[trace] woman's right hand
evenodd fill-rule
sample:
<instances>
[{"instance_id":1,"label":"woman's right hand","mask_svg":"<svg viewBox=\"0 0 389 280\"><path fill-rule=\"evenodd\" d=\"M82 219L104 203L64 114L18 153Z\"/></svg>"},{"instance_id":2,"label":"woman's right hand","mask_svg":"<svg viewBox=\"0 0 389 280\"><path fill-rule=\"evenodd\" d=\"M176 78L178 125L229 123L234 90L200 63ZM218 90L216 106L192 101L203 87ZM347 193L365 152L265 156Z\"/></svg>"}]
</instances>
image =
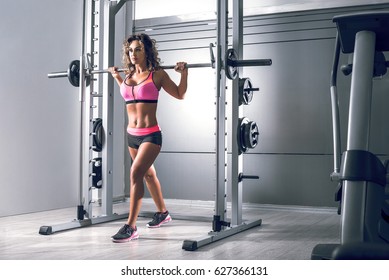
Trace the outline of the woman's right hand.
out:
<instances>
[{"instance_id":1,"label":"woman's right hand","mask_svg":"<svg viewBox=\"0 0 389 280\"><path fill-rule=\"evenodd\" d=\"M109 66L108 70L115 79L119 77L120 77L120 73L116 70L118 70L118 67L114 66L110 67Z\"/></svg>"},{"instance_id":2,"label":"woman's right hand","mask_svg":"<svg viewBox=\"0 0 389 280\"><path fill-rule=\"evenodd\" d=\"M123 81L121 76L119 72L117 67L115 66L111 67L109 67L108 70L119 86L121 85Z\"/></svg>"}]
</instances>

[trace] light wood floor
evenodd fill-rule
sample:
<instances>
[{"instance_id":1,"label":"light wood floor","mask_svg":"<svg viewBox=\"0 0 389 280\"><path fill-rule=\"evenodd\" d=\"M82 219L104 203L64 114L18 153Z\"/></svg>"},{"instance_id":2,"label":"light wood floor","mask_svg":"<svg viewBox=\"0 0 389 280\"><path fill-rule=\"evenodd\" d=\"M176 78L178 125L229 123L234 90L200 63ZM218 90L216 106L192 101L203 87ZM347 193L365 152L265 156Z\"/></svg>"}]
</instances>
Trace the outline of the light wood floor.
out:
<instances>
[{"instance_id":1,"label":"light wood floor","mask_svg":"<svg viewBox=\"0 0 389 280\"><path fill-rule=\"evenodd\" d=\"M303 260L310 259L311 251L316 244L323 243L339 243L340 217L336 213L336 209L326 209L248 205L243 206L243 217L248 220L262 219L262 225L229 237L200 248L195 251L186 251L182 249L183 240L196 240L207 235L212 229L211 223L185 220L174 220L174 213L209 217L213 217L213 204L169 200L165 200L173 218L172 222L160 228L154 229L148 229L145 225L150 219L141 217L138 221L138 228L140 239L122 244L114 244L110 238L121 227L125 220L120 220L57 233L50 235L41 235L37 232L42 225L52 225L70 222L76 217L76 207L44 212L0 218L0 260L76 260L80 259L99 260L127 260L131 259L146 260L154 259L177 260L226 260L230 259L251 260ZM142 211L154 211L154 206L150 200L144 200ZM126 213L127 203L115 205L115 212Z\"/></svg>"}]
</instances>

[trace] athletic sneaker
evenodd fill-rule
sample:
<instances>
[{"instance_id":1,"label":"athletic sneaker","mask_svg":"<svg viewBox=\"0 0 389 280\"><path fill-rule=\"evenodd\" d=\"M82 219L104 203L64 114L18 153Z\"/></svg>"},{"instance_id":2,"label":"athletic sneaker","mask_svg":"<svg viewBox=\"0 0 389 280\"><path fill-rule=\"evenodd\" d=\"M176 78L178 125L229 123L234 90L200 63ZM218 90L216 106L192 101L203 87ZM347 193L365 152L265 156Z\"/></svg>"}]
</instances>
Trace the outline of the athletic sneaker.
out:
<instances>
[{"instance_id":1,"label":"athletic sneaker","mask_svg":"<svg viewBox=\"0 0 389 280\"><path fill-rule=\"evenodd\" d=\"M125 224L125 225L121 227L119 231L114 235L111 237L113 242L118 243L131 241L130 240L138 239L139 237L136 226L135 229L131 226L127 224Z\"/></svg>"},{"instance_id":2,"label":"athletic sneaker","mask_svg":"<svg viewBox=\"0 0 389 280\"><path fill-rule=\"evenodd\" d=\"M172 221L171 215L170 217L168 210L164 213L158 212L155 213L152 221L150 221L147 225L147 227L152 228L157 228L164 224L168 223L168 222Z\"/></svg>"}]
</instances>

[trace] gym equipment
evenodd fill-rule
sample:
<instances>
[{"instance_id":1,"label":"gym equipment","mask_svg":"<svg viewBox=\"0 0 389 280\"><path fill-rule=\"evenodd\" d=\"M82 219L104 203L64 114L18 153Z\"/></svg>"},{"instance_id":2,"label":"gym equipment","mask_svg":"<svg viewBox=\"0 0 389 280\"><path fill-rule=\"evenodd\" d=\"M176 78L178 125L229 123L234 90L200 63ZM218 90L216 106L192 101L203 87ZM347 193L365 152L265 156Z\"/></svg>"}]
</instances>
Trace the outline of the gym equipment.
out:
<instances>
[{"instance_id":1,"label":"gym equipment","mask_svg":"<svg viewBox=\"0 0 389 280\"><path fill-rule=\"evenodd\" d=\"M80 70L79 66L80 64L80 60L73 60L70 64L68 70L66 71L49 73L47 78L59 78L68 77L69 80L72 86L79 87L80 83L79 82ZM89 80L90 75L97 74L101 74L110 73L107 69L104 69L100 70L91 70L87 72L86 79L87 87L89 84ZM199 63L197 64L187 64L186 67L189 68L197 68L212 67L212 63ZM176 65L171 65L169 66L161 66L162 69L174 69ZM128 70L129 69L117 69L118 72L124 72Z\"/></svg>"},{"instance_id":2,"label":"gym equipment","mask_svg":"<svg viewBox=\"0 0 389 280\"><path fill-rule=\"evenodd\" d=\"M129 213L118 214L113 212L113 110L113 86L112 79L101 79L97 76L91 79L87 72L89 68L86 59L87 48L91 55L91 64L113 65L114 26L116 15L127 1L100 1L82 0L81 51L80 60L71 63L69 74L59 73L58 76L68 78L73 86L79 86L80 116L80 124L79 187L77 211L77 218L65 223L40 227L39 234L48 235L63 231L126 218ZM101 202L98 215L94 215L92 190L96 188L95 184L100 185ZM102 135L94 134L93 129L96 112L102 121L100 130ZM104 140L101 152L93 151L93 141ZM101 165L96 169L95 158L101 158ZM95 100L99 102L100 107L95 105ZM102 108L102 113L95 111ZM134 4L129 0L130 5ZM96 180L101 176L101 180ZM87 94L87 85L89 90Z\"/></svg>"},{"instance_id":3,"label":"gym equipment","mask_svg":"<svg viewBox=\"0 0 389 280\"><path fill-rule=\"evenodd\" d=\"M98 189L100 189L102 186L102 166L101 164L102 158L100 157L98 158L93 159L91 163L93 164L91 176L92 176L92 186Z\"/></svg>"},{"instance_id":4,"label":"gym equipment","mask_svg":"<svg viewBox=\"0 0 389 280\"><path fill-rule=\"evenodd\" d=\"M254 60L236 60L233 48L228 51L229 55L233 54L232 56L228 56L227 65L227 69L226 74L229 79L235 79L238 75L238 67L251 66L270 66L272 63L272 61L268 59L260 60L262 59ZM48 74L48 78L57 78L68 77L70 83L75 87L79 87L80 60L73 60L70 64L67 71L57 72L53 72ZM189 68L203 68L210 67L214 68L212 63L200 63L196 64L187 64L186 67ZM107 68L100 70L90 70L88 75L110 73ZM176 65L163 66L162 64L161 69L174 69ZM129 69L118 69L117 72L124 72ZM86 80L88 86L90 82L89 77Z\"/></svg>"},{"instance_id":5,"label":"gym equipment","mask_svg":"<svg viewBox=\"0 0 389 280\"><path fill-rule=\"evenodd\" d=\"M268 66L272 65L272 60L270 59L263 59L243 60L239 60L238 57L237 53L235 49L228 49L225 54L225 73L227 77L231 80L234 80L239 74L239 67L260 66Z\"/></svg>"},{"instance_id":6,"label":"gym equipment","mask_svg":"<svg viewBox=\"0 0 389 280\"><path fill-rule=\"evenodd\" d=\"M243 220L242 216L242 183L244 179L259 179L258 176L243 174L243 162L241 146L243 142L244 149L255 146L257 142L258 130L255 123L251 122L246 118L244 122L239 119L242 112L242 105L239 100L243 98L242 83L244 84L241 79L237 79L239 76L238 68L241 64L232 61L241 61L243 46L243 0L233 1L233 45L234 49L227 50L228 34L228 1L224 0L217 0L218 20L217 21L218 41L217 43L219 52L220 63L217 63L217 73L221 73L219 81L217 81L217 100L216 104L217 108L216 121L217 126L216 141L216 193L215 214L213 218L212 231L206 235L195 240L185 240L182 247L184 250L193 251L201 247L219 240L252 228L261 225L262 219L248 220ZM227 144L226 121L226 96L225 92L226 84L226 78L232 79L232 136L230 137L232 144L232 156L230 172L231 172L231 219L227 219L226 196L227 198ZM270 65L272 60L266 60L270 63L258 65L258 61L246 61L245 66L255 66L248 64L252 63L257 66L264 65ZM248 95L246 97L248 101L253 97ZM220 55L224 53L224 62ZM253 94L248 89L246 93Z\"/></svg>"},{"instance_id":7,"label":"gym equipment","mask_svg":"<svg viewBox=\"0 0 389 280\"><path fill-rule=\"evenodd\" d=\"M248 78L243 78L239 79L239 106L243 104L245 105L249 105L251 102L253 98L253 92L255 91L259 91L259 88L253 88L252 85L251 80Z\"/></svg>"},{"instance_id":8,"label":"gym equipment","mask_svg":"<svg viewBox=\"0 0 389 280\"><path fill-rule=\"evenodd\" d=\"M49 78L69 77L71 84L79 86L79 96L81 108L80 147L80 184L79 203L77 207L77 219L68 223L50 226L41 226L39 233L45 235L51 234L62 231L127 218L129 213L118 214L113 213L113 176L115 172L113 164L113 91L114 86L113 81L106 76L90 78L95 74L107 73L107 70L92 70L94 63L95 56L104 67L115 64L113 53L115 29L115 15L126 2L133 9L133 1L124 0L114 1L100 1L83 0L83 9L82 43L80 60L72 63L69 71L49 74ZM211 56L211 64L202 64L194 67L215 67L217 77L216 82L216 183L215 214L211 219L203 217L185 216L174 213L174 219L180 219L202 221L212 221L212 230L204 237L197 240L184 240L182 248L186 250L195 250L200 247L260 225L262 220L242 221L242 202L241 189L242 181L246 179L259 179L258 176L243 174L242 170L242 157L239 157L238 134L242 135L244 149L256 146L258 130L254 122L245 122L241 133L238 123L239 98L239 67L254 66L268 66L272 64L271 59L257 60L241 60L241 56L243 29L243 1L233 1L234 41L234 47L238 51L228 50L228 0L217 0L217 33L216 60ZM231 222L227 218L227 166L226 91L226 77L233 79L233 131L230 137L232 144L232 193ZM89 143L99 140L103 140L102 150L98 154L101 161L102 194L100 216L94 216L90 201L92 200L91 187L95 184L92 179L99 179L100 167L93 169L91 159L96 158L92 153L94 145ZM95 107L92 103L95 97L99 97L102 104L102 129L98 130L92 127L92 121L95 117L91 110ZM251 100L254 89L248 86L242 91L248 104ZM86 55L86 30L91 30L90 53ZM97 25L93 24L97 15L101 18L99 26L104 26L103 33L94 29ZM152 217L153 213L141 212L139 216ZM104 34L103 40L94 38L95 34ZM84 108L89 109L89 115L85 117ZM95 42L101 43L101 48L97 50ZM102 87L95 91L95 85L100 86L101 81ZM87 1L91 7L85 7ZM86 95L87 86L90 93ZM100 5L99 12L96 5ZM127 10L129 16L133 14ZM188 67L195 66L189 63ZM90 55L91 61L87 61ZM100 138L98 131L102 133Z\"/></svg>"},{"instance_id":9,"label":"gym equipment","mask_svg":"<svg viewBox=\"0 0 389 280\"><path fill-rule=\"evenodd\" d=\"M102 119L100 118L96 118L98 119L93 120L93 129L92 133L93 139L93 145L92 147L93 151L97 152L101 152L102 151L103 143Z\"/></svg>"},{"instance_id":10,"label":"gym equipment","mask_svg":"<svg viewBox=\"0 0 389 280\"><path fill-rule=\"evenodd\" d=\"M319 244L313 249L311 259L389 259L389 207L387 201L389 197L385 192L387 181L387 163L383 164L378 157L369 151L369 132L372 92L372 80L374 76L384 74L388 65L382 52L389 50L389 12L364 12L337 16L332 19L337 25L337 34L331 81L331 94L334 152L334 171L331 175L332 179L339 181L339 192L337 196L341 201L341 223L342 223L340 244ZM340 48L345 54L354 53L353 64L343 67L346 75L352 73L351 84L347 144L347 148L341 159L340 144L340 127L338 102L336 82Z\"/></svg>"},{"instance_id":11,"label":"gym equipment","mask_svg":"<svg viewBox=\"0 0 389 280\"><path fill-rule=\"evenodd\" d=\"M248 118L244 117L239 119L239 129L238 138L239 154L247 152L249 149L253 149L257 146L258 140L259 130L257 125L254 121L250 121Z\"/></svg>"},{"instance_id":12,"label":"gym equipment","mask_svg":"<svg viewBox=\"0 0 389 280\"><path fill-rule=\"evenodd\" d=\"M273 63L271 59L240 60L237 59L236 53L234 49L229 49L226 53L226 67L225 72L228 78L234 80L238 75L238 67L251 66L269 66ZM72 85L79 88L80 82L80 60L72 60L67 71L57 72L53 72L48 74L48 78L60 78L67 77ZM211 63L186 64L186 68L204 68L208 67L215 68L213 54L212 50L213 44L210 44ZM94 70L88 68L85 76L86 86L89 86L90 80L90 76L96 74L101 74L110 73L108 69ZM161 69L173 69L177 66L173 65L163 66L162 64ZM118 72L123 72L128 71L128 69L117 69Z\"/></svg>"},{"instance_id":13,"label":"gym equipment","mask_svg":"<svg viewBox=\"0 0 389 280\"><path fill-rule=\"evenodd\" d=\"M381 52L375 52L374 61L373 77L379 77L384 75L387 73L387 69L389 66L389 61L385 61L385 55ZM352 68L353 64L351 63L352 64L342 65L340 68L344 75L350 75L352 71Z\"/></svg>"},{"instance_id":14,"label":"gym equipment","mask_svg":"<svg viewBox=\"0 0 389 280\"><path fill-rule=\"evenodd\" d=\"M80 65L80 61L78 60L73 60L69 65L66 75L67 76L69 81L73 86L78 87L79 85L79 79ZM89 82L88 83L89 85Z\"/></svg>"}]
</instances>

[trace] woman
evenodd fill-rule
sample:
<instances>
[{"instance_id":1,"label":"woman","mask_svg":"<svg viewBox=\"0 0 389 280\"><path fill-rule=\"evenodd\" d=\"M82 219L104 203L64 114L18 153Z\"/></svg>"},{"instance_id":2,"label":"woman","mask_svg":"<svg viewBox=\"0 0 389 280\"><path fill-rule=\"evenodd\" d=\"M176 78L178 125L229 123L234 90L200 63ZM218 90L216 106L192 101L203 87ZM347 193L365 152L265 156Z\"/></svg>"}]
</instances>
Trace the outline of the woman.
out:
<instances>
[{"instance_id":1,"label":"woman","mask_svg":"<svg viewBox=\"0 0 389 280\"><path fill-rule=\"evenodd\" d=\"M187 88L187 81L188 71L184 62L180 62L176 64L175 70L181 74L180 82L177 86L165 71L161 68L155 41L145 34L138 34L130 37L123 43L123 62L129 69L123 81L115 66L108 69L120 87L121 94L126 102L128 121L127 131L129 152L133 161L130 172L130 209L127 223L112 238L113 242L124 242L139 238L136 225L137 218L140 211L142 199L144 195L144 181L155 203L157 210L152 221L146 225L152 229L172 220L166 208L162 194L161 187L153 164L161 149L162 141L162 134L156 116L159 91L162 88L172 96L178 99L184 99Z\"/></svg>"}]
</instances>

